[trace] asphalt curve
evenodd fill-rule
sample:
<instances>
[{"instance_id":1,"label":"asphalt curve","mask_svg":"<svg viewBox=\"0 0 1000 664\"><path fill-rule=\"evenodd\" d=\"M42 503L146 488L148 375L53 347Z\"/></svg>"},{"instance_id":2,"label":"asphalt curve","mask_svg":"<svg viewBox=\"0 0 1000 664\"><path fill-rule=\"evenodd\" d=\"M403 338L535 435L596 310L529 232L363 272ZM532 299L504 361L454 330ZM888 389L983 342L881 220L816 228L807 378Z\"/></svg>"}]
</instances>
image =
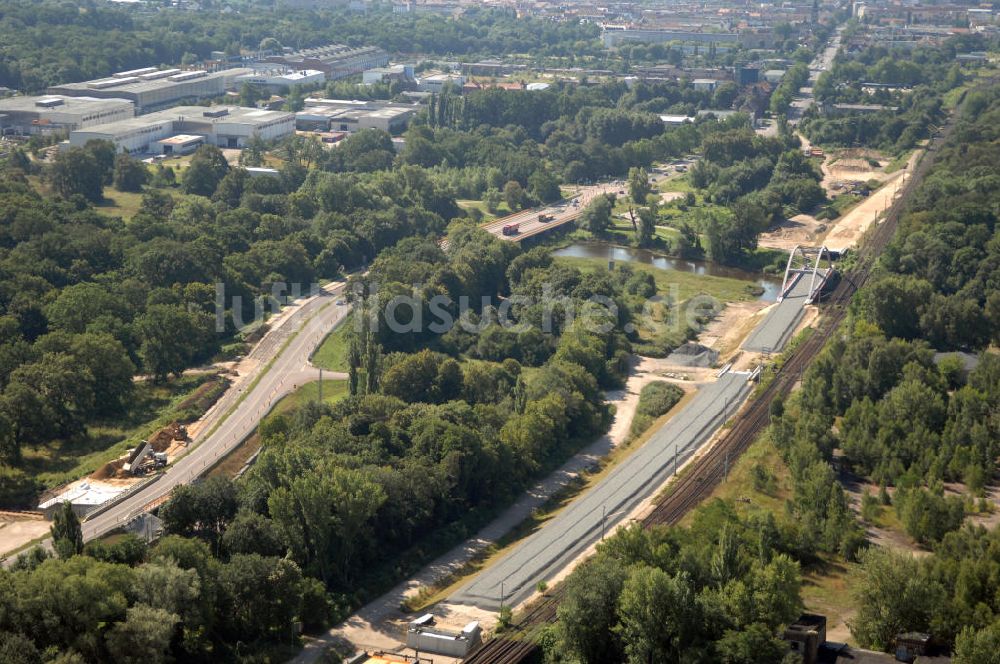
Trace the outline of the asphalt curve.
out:
<instances>
[{"instance_id":1,"label":"asphalt curve","mask_svg":"<svg viewBox=\"0 0 1000 664\"><path fill-rule=\"evenodd\" d=\"M343 285L326 288L322 294L311 299L276 332L279 337L271 348L273 364L262 367L259 381L248 386L249 392L244 397L240 392L227 395L209 420L221 421L206 439L197 439L190 451L168 467L167 471L155 481L100 514L87 519L82 525L84 538L89 540L112 531L147 509L150 504L164 497L176 486L194 481L255 430L260 420L280 398L315 376L309 366L309 357L322 340L351 309L348 305L335 303L334 295L342 290ZM229 407L234 408L227 416Z\"/></svg>"}]
</instances>

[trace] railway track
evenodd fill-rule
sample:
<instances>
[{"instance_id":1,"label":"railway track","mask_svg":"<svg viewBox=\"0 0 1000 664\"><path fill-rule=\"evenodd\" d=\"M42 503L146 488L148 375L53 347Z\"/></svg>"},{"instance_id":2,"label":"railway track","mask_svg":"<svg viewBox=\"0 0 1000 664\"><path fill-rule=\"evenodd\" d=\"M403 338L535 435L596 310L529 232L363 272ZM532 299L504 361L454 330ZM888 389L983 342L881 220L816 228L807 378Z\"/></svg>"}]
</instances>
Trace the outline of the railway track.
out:
<instances>
[{"instance_id":1,"label":"railway track","mask_svg":"<svg viewBox=\"0 0 1000 664\"><path fill-rule=\"evenodd\" d=\"M641 522L644 529L659 525L674 525L709 496L724 479L729 467L757 438L770 421L770 406L775 398L787 396L813 358L818 354L846 316L850 299L868 280L877 258L893 238L902 211L934 162L937 151L951 133L954 122L953 118L932 142L884 219L868 231L858 250L854 267L843 275L825 301L820 303L822 313L814 332L793 350L768 385L735 416L733 426L723 434L715 445L690 465L689 471L673 480L672 491L660 501ZM556 620L558 604L564 594L564 584L560 584L525 610L508 632L483 644L465 660L466 664L517 664L530 658L537 648L530 638L537 629Z\"/></svg>"}]
</instances>

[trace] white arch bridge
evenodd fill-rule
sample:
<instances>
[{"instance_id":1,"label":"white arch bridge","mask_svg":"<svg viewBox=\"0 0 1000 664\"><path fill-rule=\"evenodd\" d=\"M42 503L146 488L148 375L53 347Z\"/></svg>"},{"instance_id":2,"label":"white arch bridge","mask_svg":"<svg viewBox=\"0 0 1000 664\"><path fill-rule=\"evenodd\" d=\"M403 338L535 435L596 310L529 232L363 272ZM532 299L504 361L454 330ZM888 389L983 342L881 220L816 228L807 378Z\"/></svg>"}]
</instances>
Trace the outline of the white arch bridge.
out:
<instances>
[{"instance_id":1,"label":"white arch bridge","mask_svg":"<svg viewBox=\"0 0 1000 664\"><path fill-rule=\"evenodd\" d=\"M805 292L805 304L811 304L824 287L828 278L834 271L833 257L830 251L825 245L816 247L796 245L789 256L781 289L778 298L779 303L794 289L798 292ZM799 282L808 279L809 283L807 290L801 288Z\"/></svg>"}]
</instances>

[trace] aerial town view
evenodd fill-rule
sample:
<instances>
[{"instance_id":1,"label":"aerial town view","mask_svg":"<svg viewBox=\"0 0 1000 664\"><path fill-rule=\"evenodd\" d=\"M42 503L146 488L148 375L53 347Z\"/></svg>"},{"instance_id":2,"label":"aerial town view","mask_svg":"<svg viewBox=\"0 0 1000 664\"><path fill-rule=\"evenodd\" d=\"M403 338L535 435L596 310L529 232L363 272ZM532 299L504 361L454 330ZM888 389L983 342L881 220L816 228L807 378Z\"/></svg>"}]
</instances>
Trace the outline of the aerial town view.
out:
<instances>
[{"instance_id":1,"label":"aerial town view","mask_svg":"<svg viewBox=\"0 0 1000 664\"><path fill-rule=\"evenodd\" d=\"M1000 2L963 0L634 0L0 0L0 664L821 664L1000 663Z\"/></svg>"}]
</instances>

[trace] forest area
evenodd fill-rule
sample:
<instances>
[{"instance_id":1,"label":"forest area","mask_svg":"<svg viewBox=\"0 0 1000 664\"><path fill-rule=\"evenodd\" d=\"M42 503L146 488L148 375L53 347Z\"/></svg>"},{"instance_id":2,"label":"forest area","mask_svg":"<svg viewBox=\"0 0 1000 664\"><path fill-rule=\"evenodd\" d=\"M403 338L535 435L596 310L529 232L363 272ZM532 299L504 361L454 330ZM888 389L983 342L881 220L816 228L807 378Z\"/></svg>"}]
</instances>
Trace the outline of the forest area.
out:
<instances>
[{"instance_id":1,"label":"forest area","mask_svg":"<svg viewBox=\"0 0 1000 664\"><path fill-rule=\"evenodd\" d=\"M819 76L814 93L819 105L860 104L882 106L875 112L862 114L851 112L831 116L815 107L807 111L801 125L803 134L817 145L844 147L862 146L876 149L891 155L898 155L910 151L942 125L947 110L944 106L944 95L962 85L966 76L955 59L955 54L988 48L988 41L980 35L971 34L951 37L939 46L930 46L905 52L882 46L869 46L859 52L837 58L832 68ZM865 82L868 86L863 89L854 82Z\"/></svg>"},{"instance_id":2,"label":"forest area","mask_svg":"<svg viewBox=\"0 0 1000 664\"><path fill-rule=\"evenodd\" d=\"M216 147L202 147L181 167L145 164L98 140L43 160L29 149L15 149L0 166L0 509L30 509L64 474L40 473L40 459L110 448L108 423L148 419L154 398L179 401L199 382L184 371L242 356L261 330L238 327L275 285L346 280L354 312L345 343L347 395L334 403L303 403L260 422L260 454L239 481L218 476L178 487L158 511L165 535L151 546L129 535L84 543L79 519L67 506L53 520L54 552L32 547L0 572L0 663L279 661L298 652L301 636L338 621L482 526L529 487L608 429L613 414L604 391L623 388L635 354L664 356L696 333L687 325L650 340L638 325L648 299L663 295L651 273L630 268L581 269L552 259L550 246L522 247L477 229L484 212L515 211L561 200L564 186L620 177L629 194L600 196L582 212L576 234L610 241L616 218L632 220L628 242L666 254L772 271L785 257L757 251L759 234L786 218L828 206L819 168L780 116L776 136L759 136L746 112L665 127L660 114L693 116L715 108L786 112L812 58L790 35L779 50L792 61L787 79L770 97L726 83L704 92L687 81L557 83L537 93L496 89L434 95L407 130L399 153L388 132L368 128L343 139L334 151L300 135L273 145L254 140L233 164ZM899 631L926 630L965 664L999 661L1000 535L967 521L988 511L1000 439L1000 245L996 225L1000 201L1000 86L970 90L955 128L842 328L805 374L794 397L774 405L766 437L788 473L791 491L772 514L726 500L711 501L680 527L620 530L569 577L557 620L542 637L545 662L571 664L663 661L792 664L780 635L803 610L804 577L821 560L849 564L856 588L852 637L861 646L888 651ZM519 19L503 10L472 9L459 19L395 13L380 5L369 15L297 10L276 15L266 3L238 2L238 13L144 15L98 3L1 1L0 84L28 91L141 66L196 62L215 50L252 51L268 38L296 48L337 41L444 58L529 54L540 62L606 66L684 58L665 46L606 53L592 24ZM945 94L967 82L952 64L956 49L982 45L958 41L918 51L910 63L879 47L842 59L817 83L816 98L831 103L860 101L845 83L862 78L913 91L876 93L900 112L847 121L808 114L799 129L820 145L876 147L900 155L930 136L946 115ZM642 389L630 434L637 437L683 397L678 387L657 381ZM865 528L890 509L924 557L872 547ZM671 200L660 204L649 174L659 163L692 159ZM857 514L841 481L847 472L873 486ZM398 334L386 316L397 297L412 302L399 324L414 328ZM114 195L139 201L129 215L108 212ZM245 166L276 165L278 177L251 178ZM441 330L415 324L443 316L462 323ZM350 81L327 86L340 95L360 89ZM775 481L761 469L757 481L765 491Z\"/></svg>"},{"instance_id":3,"label":"forest area","mask_svg":"<svg viewBox=\"0 0 1000 664\"><path fill-rule=\"evenodd\" d=\"M732 499L710 501L679 527L629 528L599 546L597 555L570 576L557 623L543 636L547 662L717 661L731 663L791 662L775 636L801 610L805 572L833 560L849 564L850 601L857 612L848 623L852 637L862 647L891 652L900 632L926 632L961 664L997 662L998 529L967 523L967 515L997 508L984 502L987 486L994 482L1000 437L1000 358L989 348L998 342L996 207L1000 194L991 166L997 158L1000 90L995 86L967 94L955 130L902 218L895 238L877 263L872 280L853 299L848 320L804 375L801 388L786 402L774 402L764 440L776 450L790 486L783 512L745 506ZM906 535L928 554L922 555L868 542L864 531L891 505ZM857 513L841 483L847 474L881 487L877 493L864 493ZM776 476L756 464L749 471L759 496L773 494ZM977 359L971 370L953 355L935 356L941 350L962 350Z\"/></svg>"},{"instance_id":4,"label":"forest area","mask_svg":"<svg viewBox=\"0 0 1000 664\"><path fill-rule=\"evenodd\" d=\"M6 331L0 344L0 456L5 480L0 505L28 506L41 487L22 463L24 446L47 448L54 443L92 447L90 427L130 413L137 400L133 375L145 375L164 385L190 367L243 352L247 331L235 328L233 320L251 321L255 298L271 294L273 284L310 284L357 269L406 237L442 236L455 218L471 226L478 216L457 206L457 199L503 196L513 210L558 199L565 178L635 174L637 191L649 188L638 168L703 147L707 152L706 175L699 180L723 216L692 228L681 227L691 242L674 250L699 253L704 233L711 257L724 262L744 259L785 201L794 206L816 177L815 170L793 152L793 140L752 138L743 115L721 122L711 119L664 130L654 112L711 99L686 87L604 84L585 87L565 86L533 94L492 90L469 94L452 114L454 96L443 95L405 135L407 147L397 156L387 133L372 129L354 133L333 152L299 136L273 147L252 143L243 155L252 164L268 149L281 164L280 178L251 178L244 168L227 163L218 148L202 147L182 173L163 163L150 168L98 141L60 152L50 164L41 164L20 148L13 151L3 167L0 201L0 323ZM140 198L136 213L126 220L101 213L110 192L131 192ZM476 341L448 339L464 352L475 342L483 359L500 359L492 333ZM612 205L605 200L603 209L588 211L584 226L599 236L607 227ZM217 329L216 288L225 292L224 329ZM709 182L732 176L742 185L724 190ZM661 341L660 354L686 339L673 337ZM531 353L547 358L553 349L537 343ZM758 176L773 166L775 175L765 181ZM477 292L483 287L471 282L460 284ZM518 340L499 340L520 347Z\"/></svg>"}]
</instances>

